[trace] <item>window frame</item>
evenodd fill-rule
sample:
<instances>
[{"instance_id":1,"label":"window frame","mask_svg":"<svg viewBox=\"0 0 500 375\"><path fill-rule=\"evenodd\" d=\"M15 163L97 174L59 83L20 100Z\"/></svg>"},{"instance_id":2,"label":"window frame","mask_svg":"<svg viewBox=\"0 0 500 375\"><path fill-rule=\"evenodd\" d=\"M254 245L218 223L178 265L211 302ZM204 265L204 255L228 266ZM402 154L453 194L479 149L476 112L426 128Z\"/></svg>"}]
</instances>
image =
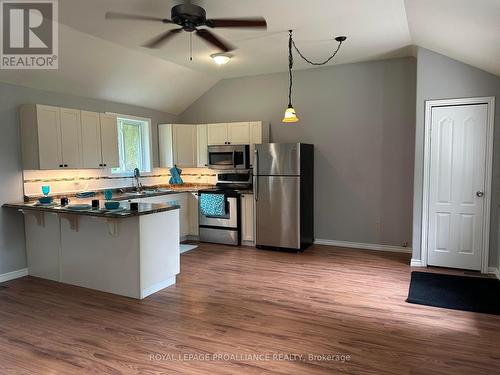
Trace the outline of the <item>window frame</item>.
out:
<instances>
[{"instance_id":1,"label":"window frame","mask_svg":"<svg viewBox=\"0 0 500 375\"><path fill-rule=\"evenodd\" d=\"M120 128L119 123L120 120L130 120L144 123L140 125L141 136L142 165L144 170L140 170L141 174L147 175L153 173L153 160L152 137L152 122L151 118L115 113L109 113L116 116L116 121L117 131L119 139L118 140L120 149L119 151L120 157L120 170L122 167L122 155L124 154L121 149L123 146L123 141L119 138L124 138ZM110 173L112 177L128 177L133 176L133 171L124 171L114 172L111 168Z\"/></svg>"}]
</instances>

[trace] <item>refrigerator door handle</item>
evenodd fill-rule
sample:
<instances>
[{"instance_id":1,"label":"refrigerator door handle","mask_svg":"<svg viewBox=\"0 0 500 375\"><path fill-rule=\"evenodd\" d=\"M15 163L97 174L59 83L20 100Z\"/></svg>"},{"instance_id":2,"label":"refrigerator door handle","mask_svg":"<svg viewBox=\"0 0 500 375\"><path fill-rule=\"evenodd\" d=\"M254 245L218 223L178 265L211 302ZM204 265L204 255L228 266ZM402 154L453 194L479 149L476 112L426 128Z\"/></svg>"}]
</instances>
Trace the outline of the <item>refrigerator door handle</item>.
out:
<instances>
[{"instance_id":1,"label":"refrigerator door handle","mask_svg":"<svg viewBox=\"0 0 500 375\"><path fill-rule=\"evenodd\" d=\"M256 173L254 175L254 187L255 189L254 198L257 203L258 200L258 195L259 191L258 186L258 182L259 164L259 157L257 149L254 150L255 158L255 169Z\"/></svg>"}]
</instances>

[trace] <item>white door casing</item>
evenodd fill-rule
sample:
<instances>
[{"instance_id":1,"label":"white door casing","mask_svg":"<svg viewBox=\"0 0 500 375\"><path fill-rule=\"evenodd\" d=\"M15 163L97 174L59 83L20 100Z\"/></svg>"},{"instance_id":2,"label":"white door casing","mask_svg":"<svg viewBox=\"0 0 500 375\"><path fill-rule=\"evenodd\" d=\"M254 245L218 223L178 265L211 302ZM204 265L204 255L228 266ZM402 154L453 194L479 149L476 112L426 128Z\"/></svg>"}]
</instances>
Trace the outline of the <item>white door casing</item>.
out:
<instances>
[{"instance_id":1,"label":"white door casing","mask_svg":"<svg viewBox=\"0 0 500 375\"><path fill-rule=\"evenodd\" d=\"M426 117L424 167L424 189L422 233L422 264L476 270L487 272L488 266L490 207L491 199L491 178L494 98L474 98L426 102Z\"/></svg>"}]
</instances>

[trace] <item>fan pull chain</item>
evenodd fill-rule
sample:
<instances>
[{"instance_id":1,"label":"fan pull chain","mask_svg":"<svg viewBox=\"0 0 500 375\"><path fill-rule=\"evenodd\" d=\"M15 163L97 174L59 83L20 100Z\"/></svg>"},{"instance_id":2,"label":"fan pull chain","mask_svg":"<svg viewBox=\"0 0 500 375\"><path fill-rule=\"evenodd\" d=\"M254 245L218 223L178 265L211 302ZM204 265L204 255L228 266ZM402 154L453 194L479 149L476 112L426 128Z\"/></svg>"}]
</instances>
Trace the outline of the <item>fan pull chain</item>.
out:
<instances>
[{"instance_id":1,"label":"fan pull chain","mask_svg":"<svg viewBox=\"0 0 500 375\"><path fill-rule=\"evenodd\" d=\"M193 61L193 55L192 50L193 52L192 43L192 33L188 34L190 35L190 61Z\"/></svg>"}]
</instances>

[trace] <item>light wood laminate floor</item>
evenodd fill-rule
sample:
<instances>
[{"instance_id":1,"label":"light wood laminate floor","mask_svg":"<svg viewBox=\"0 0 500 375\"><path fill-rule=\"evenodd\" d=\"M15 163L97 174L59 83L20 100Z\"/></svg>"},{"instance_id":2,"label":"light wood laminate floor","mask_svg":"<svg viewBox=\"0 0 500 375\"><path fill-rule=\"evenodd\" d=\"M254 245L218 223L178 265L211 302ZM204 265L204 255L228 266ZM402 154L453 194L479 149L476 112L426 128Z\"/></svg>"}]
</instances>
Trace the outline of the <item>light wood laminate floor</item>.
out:
<instances>
[{"instance_id":1,"label":"light wood laminate floor","mask_svg":"<svg viewBox=\"0 0 500 375\"><path fill-rule=\"evenodd\" d=\"M135 374L427 374L500 374L500 316L449 310L405 303L410 276L409 255L403 254L314 246L302 254L279 253L248 248L201 244L199 248L183 255L177 284L140 301L29 277L13 280L0 285L0 374L73 374L84 373Z\"/></svg>"}]
</instances>

